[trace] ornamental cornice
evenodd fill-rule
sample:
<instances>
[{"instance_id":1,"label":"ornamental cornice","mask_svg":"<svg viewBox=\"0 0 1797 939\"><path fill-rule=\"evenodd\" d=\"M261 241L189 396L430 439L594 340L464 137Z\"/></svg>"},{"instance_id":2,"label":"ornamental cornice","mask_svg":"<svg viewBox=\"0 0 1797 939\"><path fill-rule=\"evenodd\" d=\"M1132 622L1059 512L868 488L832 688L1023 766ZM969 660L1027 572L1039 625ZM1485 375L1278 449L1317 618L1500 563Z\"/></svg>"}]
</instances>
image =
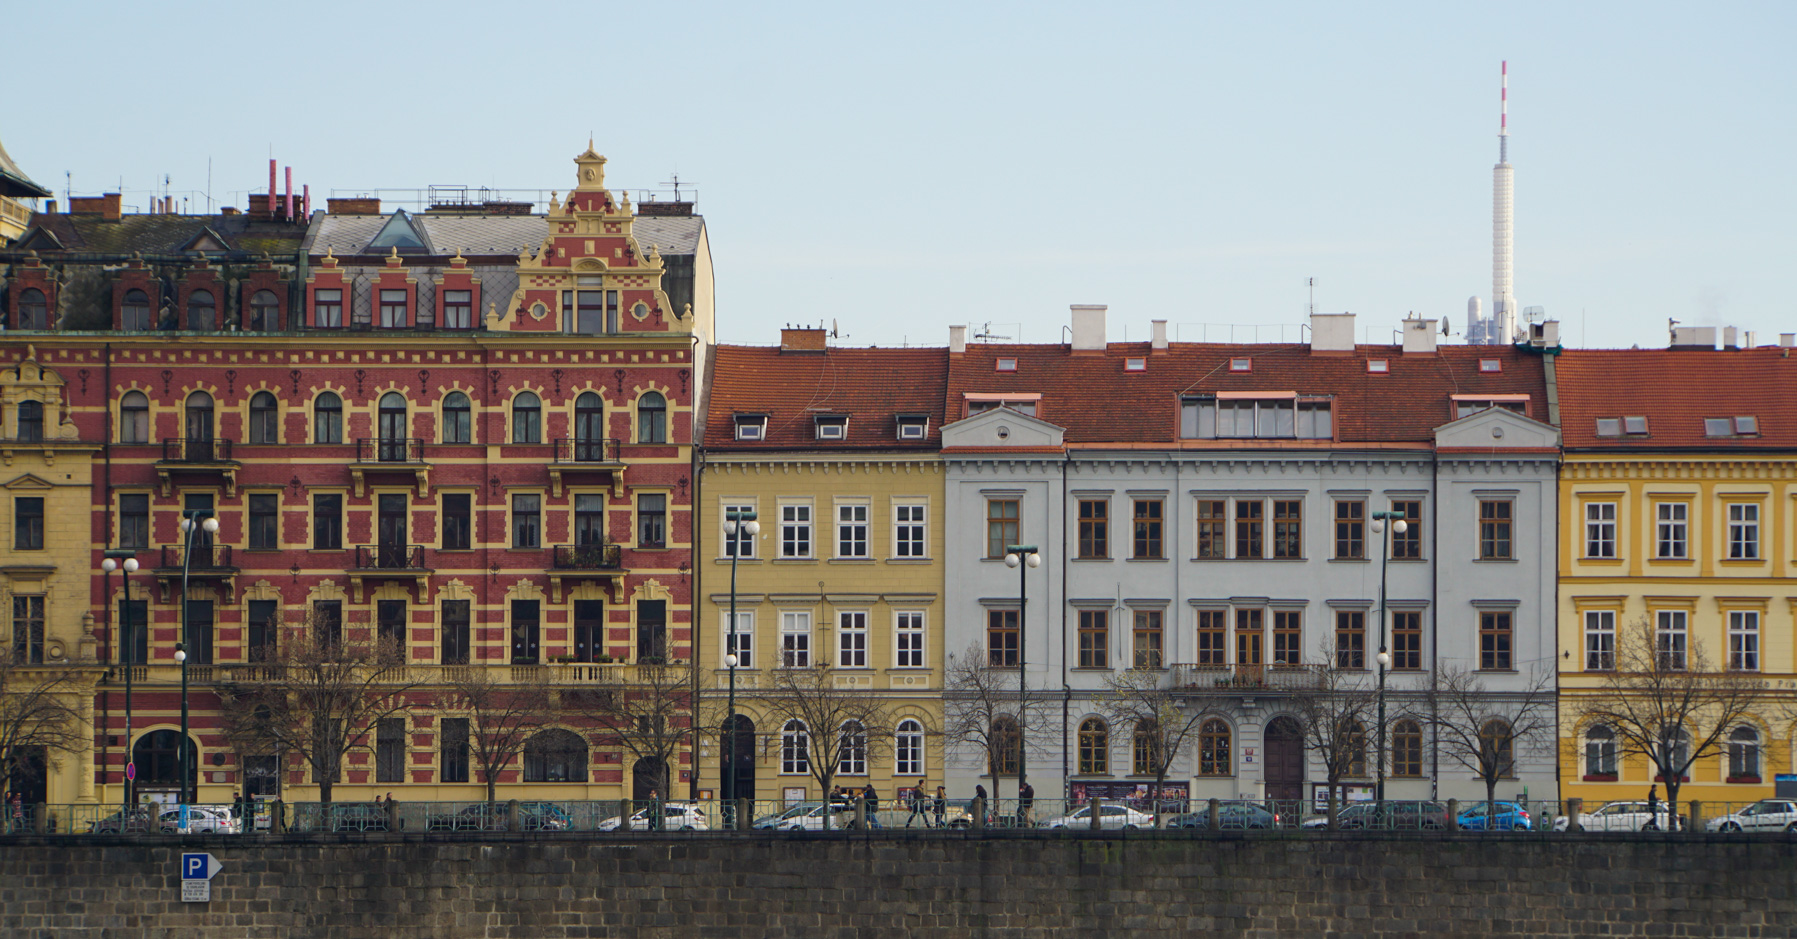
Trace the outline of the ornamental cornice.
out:
<instances>
[{"instance_id":1,"label":"ornamental cornice","mask_svg":"<svg viewBox=\"0 0 1797 939\"><path fill-rule=\"evenodd\" d=\"M710 472L724 474L783 475L855 474L940 475L946 471L946 465L933 455L927 456L833 455L827 458L804 456L780 457L772 455L735 455L720 457L715 454L706 454L704 465Z\"/></svg>"},{"instance_id":2,"label":"ornamental cornice","mask_svg":"<svg viewBox=\"0 0 1797 939\"><path fill-rule=\"evenodd\" d=\"M1567 461L1561 465L1561 479L1569 481L1606 480L1797 480L1797 459L1770 459L1762 458L1736 460L1720 459L1687 460Z\"/></svg>"}]
</instances>

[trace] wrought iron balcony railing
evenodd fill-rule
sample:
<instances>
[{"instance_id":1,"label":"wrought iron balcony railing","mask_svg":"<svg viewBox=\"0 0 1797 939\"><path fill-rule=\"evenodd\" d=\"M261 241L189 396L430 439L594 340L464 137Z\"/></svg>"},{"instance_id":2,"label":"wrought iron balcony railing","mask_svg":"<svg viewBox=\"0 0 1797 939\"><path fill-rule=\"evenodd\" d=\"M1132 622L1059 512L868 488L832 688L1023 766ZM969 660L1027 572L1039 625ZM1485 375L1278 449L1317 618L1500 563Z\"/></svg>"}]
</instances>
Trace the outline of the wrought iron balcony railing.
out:
<instances>
[{"instance_id":1,"label":"wrought iron balcony railing","mask_svg":"<svg viewBox=\"0 0 1797 939\"><path fill-rule=\"evenodd\" d=\"M162 442L162 461L173 463L207 464L228 462L232 460L232 441L228 439L205 439L165 438Z\"/></svg>"},{"instance_id":2,"label":"wrought iron balcony railing","mask_svg":"<svg viewBox=\"0 0 1797 939\"><path fill-rule=\"evenodd\" d=\"M192 547L191 562L184 565L184 545L165 545L160 547L161 554L159 567L166 570L179 570L185 566L191 571L206 571L234 569L232 550L232 546L215 544L209 545L197 544Z\"/></svg>"},{"instance_id":3,"label":"wrought iron balcony railing","mask_svg":"<svg viewBox=\"0 0 1797 939\"><path fill-rule=\"evenodd\" d=\"M1233 665L1206 665L1183 663L1169 666L1169 686L1176 690L1202 691L1224 689L1291 691L1314 690L1320 686L1319 677L1313 669L1305 666Z\"/></svg>"},{"instance_id":4,"label":"wrought iron balcony railing","mask_svg":"<svg viewBox=\"0 0 1797 939\"><path fill-rule=\"evenodd\" d=\"M622 569L621 546L616 544L587 544L583 545L558 545L553 548L552 569L564 571L616 571Z\"/></svg>"},{"instance_id":5,"label":"wrought iron balcony railing","mask_svg":"<svg viewBox=\"0 0 1797 939\"><path fill-rule=\"evenodd\" d=\"M424 570L424 547L420 545L394 545L356 545L356 570Z\"/></svg>"},{"instance_id":6,"label":"wrought iron balcony railing","mask_svg":"<svg viewBox=\"0 0 1797 939\"><path fill-rule=\"evenodd\" d=\"M555 463L594 464L620 462L620 441L615 438L601 438L575 437L556 440L554 459Z\"/></svg>"},{"instance_id":7,"label":"wrought iron balcony railing","mask_svg":"<svg viewBox=\"0 0 1797 939\"><path fill-rule=\"evenodd\" d=\"M424 442L422 438L389 438L385 437L369 438L357 439L357 461L364 463L393 463L397 464L420 463L424 462Z\"/></svg>"}]
</instances>

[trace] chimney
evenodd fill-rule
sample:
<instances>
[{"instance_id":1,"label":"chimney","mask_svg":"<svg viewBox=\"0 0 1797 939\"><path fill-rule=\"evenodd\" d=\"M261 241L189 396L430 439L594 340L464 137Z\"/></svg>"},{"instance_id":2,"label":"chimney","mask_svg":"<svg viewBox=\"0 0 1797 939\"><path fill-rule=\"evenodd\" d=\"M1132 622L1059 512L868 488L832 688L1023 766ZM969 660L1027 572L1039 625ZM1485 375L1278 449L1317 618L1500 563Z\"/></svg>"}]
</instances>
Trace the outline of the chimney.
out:
<instances>
[{"instance_id":1,"label":"chimney","mask_svg":"<svg viewBox=\"0 0 1797 939\"><path fill-rule=\"evenodd\" d=\"M1408 318L1403 321L1402 340L1404 354L1435 354L1437 350L1436 326L1438 319Z\"/></svg>"},{"instance_id":2,"label":"chimney","mask_svg":"<svg viewBox=\"0 0 1797 939\"><path fill-rule=\"evenodd\" d=\"M1749 330L1743 332L1743 340L1742 347L1749 349L1755 348L1757 341L1757 332Z\"/></svg>"},{"instance_id":3,"label":"chimney","mask_svg":"<svg viewBox=\"0 0 1797 939\"><path fill-rule=\"evenodd\" d=\"M285 168L285 189L283 210L286 220L292 221L294 214L294 208L292 174L291 165Z\"/></svg>"},{"instance_id":4,"label":"chimney","mask_svg":"<svg viewBox=\"0 0 1797 939\"><path fill-rule=\"evenodd\" d=\"M1072 321L1072 350L1076 352L1087 351L1103 351L1106 347L1105 321L1107 305L1097 304L1074 304L1070 306Z\"/></svg>"},{"instance_id":5,"label":"chimney","mask_svg":"<svg viewBox=\"0 0 1797 939\"><path fill-rule=\"evenodd\" d=\"M271 157L269 161L269 181L266 204L266 215L271 218L275 213L277 193L277 161Z\"/></svg>"},{"instance_id":6,"label":"chimney","mask_svg":"<svg viewBox=\"0 0 1797 939\"><path fill-rule=\"evenodd\" d=\"M1728 326L1723 329L1723 348L1731 350L1738 348L1738 328L1734 326Z\"/></svg>"},{"instance_id":7,"label":"chimney","mask_svg":"<svg viewBox=\"0 0 1797 939\"><path fill-rule=\"evenodd\" d=\"M1797 345L1797 333L1780 333L1779 346L1785 348L1791 348Z\"/></svg>"},{"instance_id":8,"label":"chimney","mask_svg":"<svg viewBox=\"0 0 1797 939\"><path fill-rule=\"evenodd\" d=\"M302 203L302 214L309 219L311 212L311 207L309 191L309 184L303 184L301 201Z\"/></svg>"},{"instance_id":9,"label":"chimney","mask_svg":"<svg viewBox=\"0 0 1797 939\"><path fill-rule=\"evenodd\" d=\"M332 197L327 199L327 213L334 215L381 215L381 200L377 198L340 198Z\"/></svg>"},{"instance_id":10,"label":"chimney","mask_svg":"<svg viewBox=\"0 0 1797 939\"><path fill-rule=\"evenodd\" d=\"M53 199L46 201L45 214L58 214L58 201Z\"/></svg>"},{"instance_id":11,"label":"chimney","mask_svg":"<svg viewBox=\"0 0 1797 939\"><path fill-rule=\"evenodd\" d=\"M781 339L781 352L826 352L826 332L823 328L795 327L782 328Z\"/></svg>"},{"instance_id":12,"label":"chimney","mask_svg":"<svg viewBox=\"0 0 1797 939\"><path fill-rule=\"evenodd\" d=\"M1167 320L1151 320L1151 349L1157 352L1166 351L1168 347L1167 328Z\"/></svg>"},{"instance_id":13,"label":"chimney","mask_svg":"<svg viewBox=\"0 0 1797 939\"><path fill-rule=\"evenodd\" d=\"M1355 316L1351 313L1332 314L1312 313L1311 318L1311 354L1341 354L1352 353L1356 346L1354 338Z\"/></svg>"},{"instance_id":14,"label":"chimney","mask_svg":"<svg viewBox=\"0 0 1797 939\"><path fill-rule=\"evenodd\" d=\"M118 220L122 217L121 195L117 193L106 193L99 197L70 197L70 215L92 215L97 214L108 220Z\"/></svg>"},{"instance_id":15,"label":"chimney","mask_svg":"<svg viewBox=\"0 0 1797 939\"><path fill-rule=\"evenodd\" d=\"M1673 328L1671 348L1678 349L1716 349L1717 329L1713 327L1680 327Z\"/></svg>"},{"instance_id":16,"label":"chimney","mask_svg":"<svg viewBox=\"0 0 1797 939\"><path fill-rule=\"evenodd\" d=\"M949 351L954 354L964 353L966 349L966 333L967 327L963 325L950 325L949 330L950 335L949 342Z\"/></svg>"},{"instance_id":17,"label":"chimney","mask_svg":"<svg viewBox=\"0 0 1797 939\"><path fill-rule=\"evenodd\" d=\"M219 213L223 216L235 216L240 214L239 210L231 206L222 206Z\"/></svg>"}]
</instances>

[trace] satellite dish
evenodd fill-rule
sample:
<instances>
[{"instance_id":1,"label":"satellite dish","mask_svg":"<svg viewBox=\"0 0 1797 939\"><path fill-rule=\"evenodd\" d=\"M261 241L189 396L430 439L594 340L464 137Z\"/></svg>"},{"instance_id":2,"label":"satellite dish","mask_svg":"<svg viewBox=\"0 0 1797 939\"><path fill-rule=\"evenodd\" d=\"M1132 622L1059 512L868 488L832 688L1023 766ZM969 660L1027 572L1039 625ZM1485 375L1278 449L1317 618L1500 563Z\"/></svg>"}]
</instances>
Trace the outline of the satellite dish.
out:
<instances>
[{"instance_id":1,"label":"satellite dish","mask_svg":"<svg viewBox=\"0 0 1797 939\"><path fill-rule=\"evenodd\" d=\"M1442 334L1444 337L1451 336L1449 318L1443 315L1442 322Z\"/></svg>"},{"instance_id":2,"label":"satellite dish","mask_svg":"<svg viewBox=\"0 0 1797 939\"><path fill-rule=\"evenodd\" d=\"M836 318L832 318L831 323L831 332L830 334L832 338L839 338L839 334L837 322Z\"/></svg>"}]
</instances>

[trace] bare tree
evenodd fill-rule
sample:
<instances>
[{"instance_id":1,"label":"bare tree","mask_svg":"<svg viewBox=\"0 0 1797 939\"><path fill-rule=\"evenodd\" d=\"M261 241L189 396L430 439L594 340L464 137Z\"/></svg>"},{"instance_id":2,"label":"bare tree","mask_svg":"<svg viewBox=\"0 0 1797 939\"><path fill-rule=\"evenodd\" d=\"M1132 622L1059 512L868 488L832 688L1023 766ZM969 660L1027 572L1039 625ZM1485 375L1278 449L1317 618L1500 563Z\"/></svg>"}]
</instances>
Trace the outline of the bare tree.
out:
<instances>
[{"instance_id":1,"label":"bare tree","mask_svg":"<svg viewBox=\"0 0 1797 939\"><path fill-rule=\"evenodd\" d=\"M1547 751L1550 755L1557 735L1557 703L1553 672L1546 670L1535 670L1524 689L1513 691L1491 691L1477 671L1447 663L1438 667L1434 686L1425 692L1439 751L1474 774L1485 786L1487 804L1494 802L1496 789L1501 780L1515 777L1518 760Z\"/></svg>"},{"instance_id":2,"label":"bare tree","mask_svg":"<svg viewBox=\"0 0 1797 939\"><path fill-rule=\"evenodd\" d=\"M1154 781L1149 804L1158 807L1162 788L1169 769L1192 738L1197 735L1204 708L1182 709L1181 705L1188 702L1189 694L1165 685L1159 670L1129 669L1107 676L1107 690L1098 700L1099 709L1113 726L1132 728L1132 748L1136 741L1145 741Z\"/></svg>"},{"instance_id":3,"label":"bare tree","mask_svg":"<svg viewBox=\"0 0 1797 939\"><path fill-rule=\"evenodd\" d=\"M1343 800L1342 779L1365 775L1369 729L1377 720L1377 695L1373 676L1363 668L1339 668L1333 649L1325 649L1320 664L1302 666L1312 677L1308 687L1294 695L1291 704L1302 720L1305 747L1322 762L1328 786L1338 802Z\"/></svg>"},{"instance_id":4,"label":"bare tree","mask_svg":"<svg viewBox=\"0 0 1797 939\"><path fill-rule=\"evenodd\" d=\"M1604 724L1615 734L1620 753L1644 756L1665 785L1670 819L1676 827L1678 791L1692 764L1721 752L1729 732L1743 724L1767 699L1768 684L1754 672L1718 667L1709 660L1701 643L1694 640L1685 648L1686 632L1659 634L1646 618L1618 631L1614 668L1602 674L1599 689L1571 698L1578 725Z\"/></svg>"},{"instance_id":5,"label":"bare tree","mask_svg":"<svg viewBox=\"0 0 1797 939\"><path fill-rule=\"evenodd\" d=\"M998 797L1000 770L1012 760L1020 770L1029 755L1050 752L1051 734L1030 730L1044 731L1049 725L1043 700L1021 698L1019 669L991 667L985 647L977 640L961 653L949 653L945 671L944 715L943 736L948 746L980 753L986 773L993 779L993 797Z\"/></svg>"},{"instance_id":6,"label":"bare tree","mask_svg":"<svg viewBox=\"0 0 1797 939\"><path fill-rule=\"evenodd\" d=\"M840 686L834 669L825 663L808 667L772 668L768 687L754 694L766 714L782 727L793 720L804 725L804 763L826 799L832 788L833 781L846 765L862 771L890 751L893 730L891 716L885 701L873 691Z\"/></svg>"},{"instance_id":7,"label":"bare tree","mask_svg":"<svg viewBox=\"0 0 1797 939\"><path fill-rule=\"evenodd\" d=\"M0 795L10 798L12 782L41 749L47 765L59 754L75 754L88 744L77 708L82 689L73 671L61 665L34 664L24 660L13 648L0 648Z\"/></svg>"},{"instance_id":8,"label":"bare tree","mask_svg":"<svg viewBox=\"0 0 1797 939\"><path fill-rule=\"evenodd\" d=\"M486 786L486 801L495 802L498 776L515 762L532 734L549 723L555 712L553 697L540 669L529 670L538 676L521 683L507 684L494 681L490 668L471 667L452 670L442 701L444 709L465 714L469 722L470 755L478 766Z\"/></svg>"},{"instance_id":9,"label":"bare tree","mask_svg":"<svg viewBox=\"0 0 1797 939\"><path fill-rule=\"evenodd\" d=\"M420 683L410 675L402 648L392 640L376 641L353 638L337 641L334 625L309 619L301 629L292 630L278 650L263 664L234 672L233 679L220 687L225 734L231 739L274 748L297 757L311 768L322 802L329 803L348 754L358 749L371 749L369 738L384 719L400 716L420 701L416 693Z\"/></svg>"},{"instance_id":10,"label":"bare tree","mask_svg":"<svg viewBox=\"0 0 1797 939\"><path fill-rule=\"evenodd\" d=\"M599 735L634 755L633 776L641 774L662 800L670 797L670 769L696 741L695 665L688 659L649 659L640 661L630 669L634 677L618 685L584 691L569 699L572 709L584 714L598 729Z\"/></svg>"}]
</instances>

